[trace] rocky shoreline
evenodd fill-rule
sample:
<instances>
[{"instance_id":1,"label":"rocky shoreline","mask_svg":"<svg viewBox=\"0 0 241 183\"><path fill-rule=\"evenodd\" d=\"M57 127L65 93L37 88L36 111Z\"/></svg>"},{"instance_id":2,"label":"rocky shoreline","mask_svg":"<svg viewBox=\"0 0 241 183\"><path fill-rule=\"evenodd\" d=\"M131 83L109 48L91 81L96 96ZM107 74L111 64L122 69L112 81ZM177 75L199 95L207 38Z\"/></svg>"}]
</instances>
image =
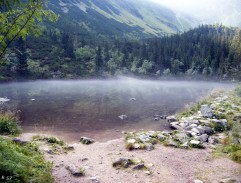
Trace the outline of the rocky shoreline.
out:
<instances>
[{"instance_id":1,"label":"rocky shoreline","mask_svg":"<svg viewBox=\"0 0 241 183\"><path fill-rule=\"evenodd\" d=\"M170 125L170 130L162 131L147 131L125 133L125 138L102 143L86 137L80 137L79 142L69 145L54 137L46 137L34 134L23 134L17 138L13 138L13 142L23 145L30 143L36 143L40 149L44 154L46 160L53 163L53 174L55 178L55 182L78 182L89 183L93 182L98 183L103 182L107 183L118 182L151 182L155 183L160 182L176 183L178 179L179 182L209 183L227 183L232 182L237 183L241 183L241 165L230 160L225 157L215 158L213 151L216 151L230 135L233 122L240 123L241 115L240 116L241 107L234 102L235 98L225 92L219 92L212 95L206 100L201 101L196 105L175 116L164 116ZM231 139L233 142L240 143L240 137ZM154 115L155 120L164 117L157 114Z\"/></svg>"}]
</instances>

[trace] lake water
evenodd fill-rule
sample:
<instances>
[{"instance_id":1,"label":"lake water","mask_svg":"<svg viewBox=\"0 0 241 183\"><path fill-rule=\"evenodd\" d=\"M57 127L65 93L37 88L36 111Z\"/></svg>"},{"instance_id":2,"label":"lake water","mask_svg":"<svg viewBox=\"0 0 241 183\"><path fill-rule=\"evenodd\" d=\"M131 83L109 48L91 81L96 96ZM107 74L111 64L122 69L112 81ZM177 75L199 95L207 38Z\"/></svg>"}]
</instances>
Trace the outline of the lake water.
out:
<instances>
[{"instance_id":1,"label":"lake water","mask_svg":"<svg viewBox=\"0 0 241 183\"><path fill-rule=\"evenodd\" d=\"M229 84L225 84L209 82L160 81L153 81L124 78L126 79L112 80L64 81L45 81L23 82L0 84L0 98L3 96L11 100L0 105L0 108L18 111L24 132L36 132L53 134L69 142L78 140L80 136L86 136L94 138L100 141L121 137L121 131L146 130L161 130L168 129L168 125L165 120L161 120L155 121L153 116L154 114L165 115L169 115L177 113L187 105L189 105L207 94L211 90L215 88L226 88L233 87ZM121 115L127 115L128 119L122 120L117 117Z\"/></svg>"}]
</instances>

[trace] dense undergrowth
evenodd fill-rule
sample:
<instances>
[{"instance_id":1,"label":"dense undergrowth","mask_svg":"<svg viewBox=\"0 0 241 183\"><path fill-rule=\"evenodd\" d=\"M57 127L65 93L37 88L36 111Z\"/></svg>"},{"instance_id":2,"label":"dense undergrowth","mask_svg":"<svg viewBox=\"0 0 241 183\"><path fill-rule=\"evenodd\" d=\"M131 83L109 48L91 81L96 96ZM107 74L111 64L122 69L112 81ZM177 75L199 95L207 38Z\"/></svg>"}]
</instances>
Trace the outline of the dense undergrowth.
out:
<instances>
[{"instance_id":1,"label":"dense undergrowth","mask_svg":"<svg viewBox=\"0 0 241 183\"><path fill-rule=\"evenodd\" d=\"M17 183L50 183L55 181L52 175L52 164L45 161L42 153L38 149L37 145L34 143L29 143L23 144L11 141L11 137L20 133L20 128L17 123L17 118L13 114L9 113L0 113L0 134L5 136L0 137L0 182Z\"/></svg>"}]
</instances>

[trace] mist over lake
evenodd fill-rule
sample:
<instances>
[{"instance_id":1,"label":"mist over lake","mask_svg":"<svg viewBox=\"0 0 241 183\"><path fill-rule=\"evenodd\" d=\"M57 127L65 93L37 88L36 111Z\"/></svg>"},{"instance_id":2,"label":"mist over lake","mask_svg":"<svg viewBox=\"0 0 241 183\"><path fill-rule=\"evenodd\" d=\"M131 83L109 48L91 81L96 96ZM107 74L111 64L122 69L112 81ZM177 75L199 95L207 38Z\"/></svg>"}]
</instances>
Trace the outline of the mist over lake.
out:
<instances>
[{"instance_id":1,"label":"mist over lake","mask_svg":"<svg viewBox=\"0 0 241 183\"><path fill-rule=\"evenodd\" d=\"M102 140L110 139L120 137L122 131L142 130L161 130L168 129L168 125L165 120L154 120L154 114L165 115L171 115L180 111L187 105L192 104L212 90L220 88L231 88L232 84L227 84L211 82L172 81L160 81L140 80L128 78L113 80L94 80L72 81L45 81L23 82L0 84L0 97L5 97L11 100L0 105L1 109L14 109L18 112L24 132L35 132L46 133L61 136L64 140L71 141L75 140L84 135ZM119 119L119 115L127 115L127 119Z\"/></svg>"}]
</instances>

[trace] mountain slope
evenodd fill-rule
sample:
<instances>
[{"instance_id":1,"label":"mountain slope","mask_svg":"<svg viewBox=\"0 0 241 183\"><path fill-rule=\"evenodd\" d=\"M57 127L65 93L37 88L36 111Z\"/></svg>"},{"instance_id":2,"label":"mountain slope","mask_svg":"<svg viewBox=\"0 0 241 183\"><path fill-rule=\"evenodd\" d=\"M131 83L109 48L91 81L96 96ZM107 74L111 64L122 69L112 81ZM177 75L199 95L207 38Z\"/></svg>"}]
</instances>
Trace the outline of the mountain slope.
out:
<instances>
[{"instance_id":1,"label":"mountain slope","mask_svg":"<svg viewBox=\"0 0 241 183\"><path fill-rule=\"evenodd\" d=\"M60 15L60 19L58 23L58 27L66 31L84 34L89 33L93 34L121 36L125 35L132 36L161 36L165 34L173 34L190 29L195 24L194 20L186 16L178 15L168 9L147 0L138 0L134 1L130 0L123 0L119 1L113 0L54 0L49 3L48 7Z\"/></svg>"}]
</instances>

